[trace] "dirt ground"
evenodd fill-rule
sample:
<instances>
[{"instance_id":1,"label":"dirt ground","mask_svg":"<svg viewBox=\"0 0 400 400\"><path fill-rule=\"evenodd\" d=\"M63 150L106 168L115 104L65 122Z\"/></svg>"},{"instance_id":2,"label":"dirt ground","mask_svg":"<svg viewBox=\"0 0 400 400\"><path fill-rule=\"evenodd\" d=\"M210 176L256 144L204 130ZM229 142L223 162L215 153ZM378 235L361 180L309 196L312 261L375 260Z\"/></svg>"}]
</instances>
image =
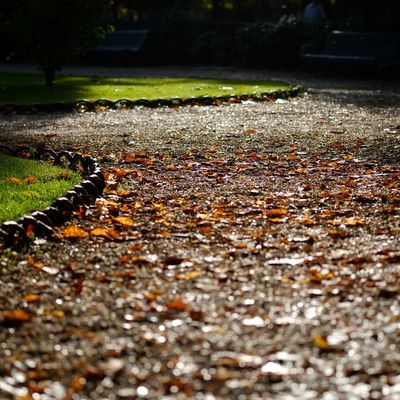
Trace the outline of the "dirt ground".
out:
<instances>
[{"instance_id":1,"label":"dirt ground","mask_svg":"<svg viewBox=\"0 0 400 400\"><path fill-rule=\"evenodd\" d=\"M0 399L223 399L400 399L400 236L400 95L397 86L379 83L326 81L295 75L292 80L307 85L304 97L265 103L248 102L221 106L125 110L80 114L9 115L0 117L0 142L10 144L34 144L89 152L98 158L110 182L106 192L96 203L80 210L74 219L58 229L54 240L38 239L26 250L5 252L0 260Z\"/></svg>"}]
</instances>

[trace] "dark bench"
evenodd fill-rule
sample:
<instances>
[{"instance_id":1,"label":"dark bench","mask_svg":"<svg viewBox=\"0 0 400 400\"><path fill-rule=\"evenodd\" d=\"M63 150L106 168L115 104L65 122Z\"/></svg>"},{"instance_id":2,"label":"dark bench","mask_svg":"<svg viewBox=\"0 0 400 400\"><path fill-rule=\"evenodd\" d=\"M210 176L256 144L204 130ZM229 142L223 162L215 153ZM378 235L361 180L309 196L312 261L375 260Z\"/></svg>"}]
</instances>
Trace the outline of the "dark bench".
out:
<instances>
[{"instance_id":1,"label":"dark bench","mask_svg":"<svg viewBox=\"0 0 400 400\"><path fill-rule=\"evenodd\" d=\"M109 33L106 37L99 41L95 47L89 49L86 56L88 60L113 63L113 62L120 63L136 61L143 48L144 43L148 34L148 30L122 30Z\"/></svg>"},{"instance_id":2,"label":"dark bench","mask_svg":"<svg viewBox=\"0 0 400 400\"><path fill-rule=\"evenodd\" d=\"M323 50L319 53L305 53L300 56L302 61L308 64L329 65L367 66L377 68L385 67L387 65L400 62L400 34L396 33L362 33L354 32L332 31L328 36Z\"/></svg>"}]
</instances>

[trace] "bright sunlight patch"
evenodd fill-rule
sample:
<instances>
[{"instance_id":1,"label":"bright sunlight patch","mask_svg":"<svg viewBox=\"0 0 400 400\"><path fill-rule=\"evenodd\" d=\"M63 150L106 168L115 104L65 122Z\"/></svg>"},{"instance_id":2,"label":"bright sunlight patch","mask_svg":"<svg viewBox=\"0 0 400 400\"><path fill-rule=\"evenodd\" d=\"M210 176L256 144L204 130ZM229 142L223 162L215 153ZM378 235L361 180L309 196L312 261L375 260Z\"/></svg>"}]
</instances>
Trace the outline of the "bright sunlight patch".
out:
<instances>
[{"instance_id":1,"label":"bright sunlight patch","mask_svg":"<svg viewBox=\"0 0 400 400\"><path fill-rule=\"evenodd\" d=\"M271 93L280 90L289 90L291 85L279 82L257 81L250 81L226 79L174 78L114 78L63 76L57 76L52 88L44 88L42 75L8 74L0 74L0 105L9 104L25 105L34 104L46 104L59 102L70 103L84 99L92 101L103 98L113 101L123 99L136 100L142 98L146 98L150 100L159 99L169 99L175 97L185 98L207 96L254 94Z\"/></svg>"}]
</instances>

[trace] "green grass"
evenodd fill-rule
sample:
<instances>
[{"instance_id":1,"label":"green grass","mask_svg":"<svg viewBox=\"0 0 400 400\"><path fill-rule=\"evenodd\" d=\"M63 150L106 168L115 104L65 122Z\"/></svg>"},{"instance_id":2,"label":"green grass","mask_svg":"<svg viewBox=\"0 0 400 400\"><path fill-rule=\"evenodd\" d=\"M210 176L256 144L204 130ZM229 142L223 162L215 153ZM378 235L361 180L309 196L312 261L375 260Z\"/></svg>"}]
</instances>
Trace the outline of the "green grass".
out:
<instances>
[{"instance_id":1,"label":"green grass","mask_svg":"<svg viewBox=\"0 0 400 400\"><path fill-rule=\"evenodd\" d=\"M27 105L32 104L46 104L60 102L71 103L80 99L93 100L105 98L113 101L124 98L131 100L142 98L153 99L166 99L174 97L186 98L191 97L227 95L232 94L246 94L270 92L290 89L290 85L284 83L263 81L249 81L225 79L165 78L111 78L64 76L57 77L52 88L44 88L42 75L14 74L0 74L0 105L9 104Z\"/></svg>"},{"instance_id":2,"label":"green grass","mask_svg":"<svg viewBox=\"0 0 400 400\"><path fill-rule=\"evenodd\" d=\"M0 223L10 220L15 220L22 216L35 210L39 210L48 206L55 200L82 180L80 174L62 168L50 166L36 161L0 155Z\"/></svg>"}]
</instances>

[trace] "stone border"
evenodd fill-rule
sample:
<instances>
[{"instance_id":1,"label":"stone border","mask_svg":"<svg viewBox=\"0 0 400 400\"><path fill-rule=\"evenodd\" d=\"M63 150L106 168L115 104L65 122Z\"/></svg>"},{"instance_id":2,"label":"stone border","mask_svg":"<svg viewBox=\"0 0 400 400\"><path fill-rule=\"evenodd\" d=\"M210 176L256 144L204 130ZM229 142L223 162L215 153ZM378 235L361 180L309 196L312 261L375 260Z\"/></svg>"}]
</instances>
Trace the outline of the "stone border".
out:
<instances>
[{"instance_id":1,"label":"stone border","mask_svg":"<svg viewBox=\"0 0 400 400\"><path fill-rule=\"evenodd\" d=\"M61 166L71 170L80 172L84 180L65 193L64 196L58 198L52 205L41 211L36 211L20 218L16 221L7 221L0 225L0 240L4 241L5 247L13 247L29 239L26 232L32 232L37 237L50 237L53 232L52 227L61 224L69 218L76 207L80 205L88 204L101 195L106 185L104 175L95 159L89 156L85 156L80 153L75 153L65 150L57 152L49 148L35 149L25 146L21 146L14 148L8 146L0 145L0 153L6 154L16 157L21 157L40 161L44 161L56 166Z\"/></svg>"},{"instance_id":2,"label":"stone border","mask_svg":"<svg viewBox=\"0 0 400 400\"><path fill-rule=\"evenodd\" d=\"M286 99L291 97L295 97L304 92L303 86L295 86L287 90L279 90L272 92L268 92L257 94L249 94L237 95L233 94L213 97L207 96L184 98L161 99L151 100L144 98L136 100L121 99L114 101L103 99L92 101L84 100L80 100L71 104L65 103L23 105L7 104L0 107L0 113L4 114L23 113L37 113L68 112L92 112L106 110L112 110L131 109L137 107L157 108L162 107L170 107L193 106L197 105L202 106L216 106L225 103L240 103L244 101L254 101L258 102L271 101L279 99Z\"/></svg>"}]
</instances>

